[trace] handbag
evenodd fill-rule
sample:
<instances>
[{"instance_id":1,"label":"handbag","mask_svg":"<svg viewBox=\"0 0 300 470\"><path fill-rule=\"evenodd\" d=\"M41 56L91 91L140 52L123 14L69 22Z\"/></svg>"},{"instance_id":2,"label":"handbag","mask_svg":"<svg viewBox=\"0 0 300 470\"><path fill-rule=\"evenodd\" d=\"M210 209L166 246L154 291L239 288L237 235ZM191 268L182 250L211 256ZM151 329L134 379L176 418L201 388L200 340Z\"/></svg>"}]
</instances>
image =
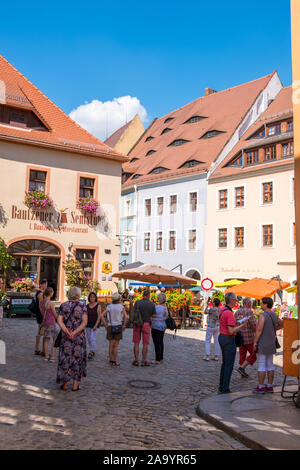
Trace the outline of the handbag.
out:
<instances>
[{"instance_id":1,"label":"handbag","mask_svg":"<svg viewBox=\"0 0 300 470\"><path fill-rule=\"evenodd\" d=\"M267 313L268 313L268 314L271 319L273 325L275 336L275 345L276 349L282 348L281 347L281 346L277 337L276 330L273 320L272 316L269 313L270 312L265 312Z\"/></svg>"},{"instance_id":2,"label":"handbag","mask_svg":"<svg viewBox=\"0 0 300 470\"><path fill-rule=\"evenodd\" d=\"M174 319L171 317L170 313L169 308L167 308L168 312L168 316L165 321L167 329L170 329L172 331L177 330L176 324Z\"/></svg>"},{"instance_id":3,"label":"handbag","mask_svg":"<svg viewBox=\"0 0 300 470\"><path fill-rule=\"evenodd\" d=\"M119 325L112 325L110 326L111 330L111 334L118 334L122 333L123 325L121 324ZM111 322L111 316L110 318L110 324ZM110 317L110 313L108 310L109 315Z\"/></svg>"},{"instance_id":4,"label":"handbag","mask_svg":"<svg viewBox=\"0 0 300 470\"><path fill-rule=\"evenodd\" d=\"M54 346L55 348L59 348L61 344L62 336L62 331L61 329L57 336L55 340ZM72 308L70 312L70 313L65 321L63 321L64 325L66 325L71 315L78 304L77 302Z\"/></svg>"}]
</instances>

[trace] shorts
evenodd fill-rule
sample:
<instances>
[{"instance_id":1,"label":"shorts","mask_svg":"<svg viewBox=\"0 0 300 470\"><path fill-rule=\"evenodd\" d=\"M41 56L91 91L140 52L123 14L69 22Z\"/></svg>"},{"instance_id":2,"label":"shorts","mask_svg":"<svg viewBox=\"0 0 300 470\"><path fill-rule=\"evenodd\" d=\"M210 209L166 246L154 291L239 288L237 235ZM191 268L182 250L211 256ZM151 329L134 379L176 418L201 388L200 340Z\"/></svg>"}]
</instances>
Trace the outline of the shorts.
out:
<instances>
[{"instance_id":1,"label":"shorts","mask_svg":"<svg viewBox=\"0 0 300 470\"><path fill-rule=\"evenodd\" d=\"M141 339L141 335L142 335L142 339L143 345L149 345L150 343L150 336L151 328L149 323L147 322L145 322L141 328L139 327L134 326L133 329L133 343L135 344L139 344Z\"/></svg>"},{"instance_id":2,"label":"shorts","mask_svg":"<svg viewBox=\"0 0 300 470\"><path fill-rule=\"evenodd\" d=\"M106 335L107 340L121 340L122 338L122 331L121 333L117 333L113 334L111 331L111 326L108 326L107 331L107 337Z\"/></svg>"},{"instance_id":3,"label":"shorts","mask_svg":"<svg viewBox=\"0 0 300 470\"><path fill-rule=\"evenodd\" d=\"M51 324L53 325L45 325L44 328L44 338L51 338L55 339L56 338L58 333L57 334L56 324Z\"/></svg>"}]
</instances>

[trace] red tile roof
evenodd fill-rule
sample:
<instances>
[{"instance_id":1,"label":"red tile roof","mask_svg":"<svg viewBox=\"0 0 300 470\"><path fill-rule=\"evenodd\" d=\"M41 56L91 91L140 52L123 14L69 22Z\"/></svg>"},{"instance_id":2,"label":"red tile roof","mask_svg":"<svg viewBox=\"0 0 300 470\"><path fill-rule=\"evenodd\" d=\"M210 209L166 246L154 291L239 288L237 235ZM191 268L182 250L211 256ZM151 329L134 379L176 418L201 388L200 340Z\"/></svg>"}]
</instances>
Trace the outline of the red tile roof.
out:
<instances>
[{"instance_id":1,"label":"red tile roof","mask_svg":"<svg viewBox=\"0 0 300 470\"><path fill-rule=\"evenodd\" d=\"M125 156L115 151L81 127L67 115L3 57L0 54L0 83L4 83L5 88L3 93L2 87L0 87L0 103L20 108L26 108L32 110L45 124L49 131L43 131L32 129L28 130L0 124L0 139L19 141L35 145L48 146L70 151L82 153L123 162L128 160Z\"/></svg>"},{"instance_id":2,"label":"red tile roof","mask_svg":"<svg viewBox=\"0 0 300 470\"><path fill-rule=\"evenodd\" d=\"M247 83L202 97L160 118L155 120L129 154L130 158L136 157L140 160L130 163L125 163L122 171L133 174L123 185L123 189L133 185L195 173L202 173L207 170L222 150L246 115L252 105L275 73L269 75ZM204 163L192 168L180 168L187 160L197 160ZM211 138L201 139L207 132L213 130L222 131L222 133ZM164 167L170 169L160 174L148 174L156 167ZM195 123L184 123L195 115L205 118ZM169 146L173 141L178 139L189 141L180 146ZM172 130L162 134L163 130L168 127ZM150 156L145 155L151 150L156 150ZM142 174L139 178L133 179L134 174ZM164 121L169 118L173 119L167 122ZM146 141L151 135L153 139Z\"/></svg>"},{"instance_id":3,"label":"red tile roof","mask_svg":"<svg viewBox=\"0 0 300 470\"><path fill-rule=\"evenodd\" d=\"M282 160L271 161L264 163L260 163L249 166L242 167L232 167L226 166L231 160L243 150L245 150L250 147L260 147L266 143L265 139L248 139L254 134L264 125L281 119L288 118L293 115L292 92L292 86L282 88L274 100L262 115L249 128L225 159L216 169L211 175L209 179L211 180L218 178L226 177L232 175L239 175L243 178L243 174L260 170L273 168L275 166L283 166L293 161L293 157ZM271 138L276 140L281 139L284 135L280 134Z\"/></svg>"}]
</instances>

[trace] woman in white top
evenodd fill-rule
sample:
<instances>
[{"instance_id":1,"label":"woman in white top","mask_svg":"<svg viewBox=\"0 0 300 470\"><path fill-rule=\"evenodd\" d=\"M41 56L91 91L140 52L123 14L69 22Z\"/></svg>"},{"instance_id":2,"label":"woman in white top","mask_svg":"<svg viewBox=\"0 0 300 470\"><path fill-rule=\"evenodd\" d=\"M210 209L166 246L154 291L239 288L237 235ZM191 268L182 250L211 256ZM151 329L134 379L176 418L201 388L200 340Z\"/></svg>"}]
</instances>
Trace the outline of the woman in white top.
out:
<instances>
[{"instance_id":1,"label":"woman in white top","mask_svg":"<svg viewBox=\"0 0 300 470\"><path fill-rule=\"evenodd\" d=\"M117 362L117 358L119 342L122 338L122 332L126 329L126 325L128 318L128 316L124 307L120 302L121 297L119 293L114 293L112 297L112 304L108 305L105 311L101 315L102 320L105 327L107 331L107 338L109 341L109 361L112 366L117 366L121 365Z\"/></svg>"}]
</instances>

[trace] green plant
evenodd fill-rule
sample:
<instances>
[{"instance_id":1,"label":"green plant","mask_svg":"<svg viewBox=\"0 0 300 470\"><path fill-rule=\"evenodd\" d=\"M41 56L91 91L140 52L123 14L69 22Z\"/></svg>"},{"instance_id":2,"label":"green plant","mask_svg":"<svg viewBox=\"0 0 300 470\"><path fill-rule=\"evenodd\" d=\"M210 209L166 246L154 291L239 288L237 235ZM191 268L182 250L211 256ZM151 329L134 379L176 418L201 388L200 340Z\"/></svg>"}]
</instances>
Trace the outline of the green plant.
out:
<instances>
[{"instance_id":1,"label":"green plant","mask_svg":"<svg viewBox=\"0 0 300 470\"><path fill-rule=\"evenodd\" d=\"M72 258L62 264L65 270L66 274L66 282L69 287L80 287L83 296L87 296L91 291L97 292L100 288L98 281L94 280L89 276L85 275L85 274L81 265L76 259Z\"/></svg>"},{"instance_id":2,"label":"green plant","mask_svg":"<svg viewBox=\"0 0 300 470\"><path fill-rule=\"evenodd\" d=\"M0 272L5 273L6 273L12 270L12 263L14 260L13 256L12 256L8 253L6 244L2 238L0 238Z\"/></svg>"},{"instance_id":3,"label":"green plant","mask_svg":"<svg viewBox=\"0 0 300 470\"><path fill-rule=\"evenodd\" d=\"M214 292L213 296L213 300L215 298L217 298L221 301L219 302L224 302L225 298L225 295L223 291L219 290L215 291L217 292Z\"/></svg>"}]
</instances>

